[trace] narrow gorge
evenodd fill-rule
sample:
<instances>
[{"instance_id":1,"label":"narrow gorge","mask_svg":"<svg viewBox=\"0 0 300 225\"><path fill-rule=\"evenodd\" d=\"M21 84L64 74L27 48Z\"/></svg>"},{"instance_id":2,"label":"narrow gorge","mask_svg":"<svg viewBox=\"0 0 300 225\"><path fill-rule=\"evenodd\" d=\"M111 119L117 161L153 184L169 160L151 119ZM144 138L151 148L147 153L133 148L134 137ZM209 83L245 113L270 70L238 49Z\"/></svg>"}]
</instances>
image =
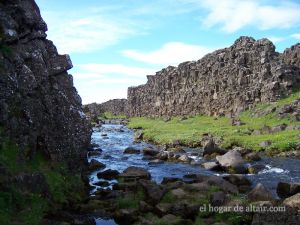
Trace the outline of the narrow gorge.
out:
<instances>
[{"instance_id":1,"label":"narrow gorge","mask_svg":"<svg viewBox=\"0 0 300 225\"><path fill-rule=\"evenodd\" d=\"M189 61L162 69L154 75L137 74L135 67L109 64L116 71L129 69L131 77L147 76L147 84L128 88L127 99L113 99L103 103L83 104L73 82L73 76L67 72L73 67L69 54L59 54L53 42L47 39L47 25L35 0L0 0L0 225L205 225L299 225L300 219L300 43L296 44L280 53L275 51L275 45L268 39L256 40L252 37L242 36L235 41L232 46L209 53L197 61ZM85 66L79 64L74 77L103 78L106 70L111 71L103 64L89 64L90 72L82 75L79 69ZM90 26L95 18L91 16L84 20L72 21L71 27ZM81 57L93 62L88 54L84 52ZM112 81L103 79L103 85L107 85ZM94 68L100 69L99 74L92 73ZM84 37L75 32L79 40ZM93 13L100 9L94 9L88 12ZM99 27L105 30L109 25ZM119 77L121 83L126 82Z\"/></svg>"}]
</instances>

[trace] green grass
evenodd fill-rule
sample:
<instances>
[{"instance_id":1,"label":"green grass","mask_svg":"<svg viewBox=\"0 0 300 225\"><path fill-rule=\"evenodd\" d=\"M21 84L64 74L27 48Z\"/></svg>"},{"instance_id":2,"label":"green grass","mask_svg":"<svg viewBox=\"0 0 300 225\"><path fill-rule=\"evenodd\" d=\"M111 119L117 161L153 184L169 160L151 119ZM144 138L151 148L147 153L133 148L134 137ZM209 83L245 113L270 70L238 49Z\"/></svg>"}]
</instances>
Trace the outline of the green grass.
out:
<instances>
[{"instance_id":1,"label":"green grass","mask_svg":"<svg viewBox=\"0 0 300 225\"><path fill-rule=\"evenodd\" d=\"M125 114L114 115L112 112L105 112L101 114L99 118L100 119L123 119L127 118Z\"/></svg>"},{"instance_id":2,"label":"green grass","mask_svg":"<svg viewBox=\"0 0 300 225\"><path fill-rule=\"evenodd\" d=\"M142 128L143 130L145 140L162 144L171 144L175 141L178 141L184 145L191 146L199 146L203 134L208 133L220 139L222 147L227 148L234 146L239 146L249 148L255 150L263 150L259 143L265 141L271 141L272 145L268 147L264 150L274 150L284 151L293 149L300 142L299 140L300 130L287 130L271 134L250 135L253 130L258 130L265 126L273 127L284 123L288 125L300 125L300 122L295 122L288 118L280 118L276 113L272 113L259 117L253 117L253 111L260 109L267 109L275 106L279 107L292 102L299 97L300 92L296 91L291 95L272 104L261 104L251 110L241 113L239 118L247 124L240 126L232 126L230 118L222 117L217 118L201 115L191 117L186 120L182 120L178 117L173 117L171 121L165 122L160 118L153 119L141 117L133 118L130 119L129 128Z\"/></svg>"}]
</instances>

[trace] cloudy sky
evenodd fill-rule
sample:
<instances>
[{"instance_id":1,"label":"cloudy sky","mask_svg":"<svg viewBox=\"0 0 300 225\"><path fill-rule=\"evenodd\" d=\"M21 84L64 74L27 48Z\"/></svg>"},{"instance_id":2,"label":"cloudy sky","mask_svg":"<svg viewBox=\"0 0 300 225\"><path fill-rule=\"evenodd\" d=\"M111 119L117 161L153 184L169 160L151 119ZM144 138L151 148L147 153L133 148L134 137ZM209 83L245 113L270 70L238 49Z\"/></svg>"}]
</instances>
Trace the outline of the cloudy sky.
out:
<instances>
[{"instance_id":1,"label":"cloudy sky","mask_svg":"<svg viewBox=\"0 0 300 225\"><path fill-rule=\"evenodd\" d=\"M74 83L84 103L96 102L100 103L115 98L126 98L127 92L127 87L139 85L146 82L146 75L150 75L169 65L176 65L181 62L189 60L197 60L207 53L219 48L230 46L239 36L251 36L257 39L266 37L273 41L276 46L277 51L281 52L287 47L300 41L300 0L85 0L36 0L41 10L42 15L48 26L48 38L53 41L61 54L70 54L74 67L70 72L74 77Z\"/></svg>"}]
</instances>

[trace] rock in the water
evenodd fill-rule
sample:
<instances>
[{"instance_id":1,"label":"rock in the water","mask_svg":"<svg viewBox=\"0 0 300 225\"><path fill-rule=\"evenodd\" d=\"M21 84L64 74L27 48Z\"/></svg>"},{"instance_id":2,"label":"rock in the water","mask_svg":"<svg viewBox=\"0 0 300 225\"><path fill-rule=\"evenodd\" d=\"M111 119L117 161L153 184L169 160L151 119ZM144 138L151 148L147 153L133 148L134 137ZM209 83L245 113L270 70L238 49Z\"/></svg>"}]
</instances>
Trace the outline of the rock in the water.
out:
<instances>
[{"instance_id":1,"label":"rock in the water","mask_svg":"<svg viewBox=\"0 0 300 225\"><path fill-rule=\"evenodd\" d=\"M264 186L260 183L258 183L255 187L255 188L250 191L247 196L249 200L253 202L258 201L270 201L274 200L274 198L271 191Z\"/></svg>"},{"instance_id":2,"label":"rock in the water","mask_svg":"<svg viewBox=\"0 0 300 225\"><path fill-rule=\"evenodd\" d=\"M202 164L203 167L208 170L217 171L221 170L221 168L219 164L215 162L206 162Z\"/></svg>"},{"instance_id":3,"label":"rock in the water","mask_svg":"<svg viewBox=\"0 0 300 225\"><path fill-rule=\"evenodd\" d=\"M231 173L246 173L247 169L245 167L245 162L242 157L240 153L238 151L234 151L232 150L221 156L217 156L216 159L219 164L227 171Z\"/></svg>"},{"instance_id":4,"label":"rock in the water","mask_svg":"<svg viewBox=\"0 0 300 225\"><path fill-rule=\"evenodd\" d=\"M149 165L153 165L162 164L165 162L163 160L157 159L153 159L155 160L151 160L148 164Z\"/></svg>"},{"instance_id":5,"label":"rock in the water","mask_svg":"<svg viewBox=\"0 0 300 225\"><path fill-rule=\"evenodd\" d=\"M285 198L289 197L298 193L300 193L300 183L293 183L279 182L277 186L277 193L280 198Z\"/></svg>"},{"instance_id":6,"label":"rock in the water","mask_svg":"<svg viewBox=\"0 0 300 225\"><path fill-rule=\"evenodd\" d=\"M178 159L178 161L186 163L190 163L191 162L191 158L190 158L185 154L183 155L181 155Z\"/></svg>"},{"instance_id":7,"label":"rock in the water","mask_svg":"<svg viewBox=\"0 0 300 225\"><path fill-rule=\"evenodd\" d=\"M106 179L109 180L116 179L118 177L119 173L117 170L113 170L110 169L97 173L97 177L100 178Z\"/></svg>"},{"instance_id":8,"label":"rock in the water","mask_svg":"<svg viewBox=\"0 0 300 225\"><path fill-rule=\"evenodd\" d=\"M95 170L104 169L106 167L105 164L102 163L94 159L92 159L89 164L89 170L93 171Z\"/></svg>"},{"instance_id":9,"label":"rock in the water","mask_svg":"<svg viewBox=\"0 0 300 225\"><path fill-rule=\"evenodd\" d=\"M148 148L144 148L143 150L143 154L146 155L151 156L155 156L160 153L159 152L159 151L155 149Z\"/></svg>"},{"instance_id":10,"label":"rock in the water","mask_svg":"<svg viewBox=\"0 0 300 225\"><path fill-rule=\"evenodd\" d=\"M97 186L106 187L110 185L111 184L107 181L99 181L93 184Z\"/></svg>"},{"instance_id":11,"label":"rock in the water","mask_svg":"<svg viewBox=\"0 0 300 225\"><path fill-rule=\"evenodd\" d=\"M124 172L120 174L119 177L123 177L126 180L135 180L144 179L149 180L151 179L151 175L146 169L138 167L132 166L129 167L123 171Z\"/></svg>"},{"instance_id":12,"label":"rock in the water","mask_svg":"<svg viewBox=\"0 0 300 225\"><path fill-rule=\"evenodd\" d=\"M159 154L157 156L158 159L163 160L168 160L169 156L169 152L165 151L163 151L159 152Z\"/></svg>"},{"instance_id":13,"label":"rock in the water","mask_svg":"<svg viewBox=\"0 0 300 225\"><path fill-rule=\"evenodd\" d=\"M124 151L123 153L126 154L139 154L140 152L140 150L133 147L127 147Z\"/></svg>"},{"instance_id":14,"label":"rock in the water","mask_svg":"<svg viewBox=\"0 0 300 225\"><path fill-rule=\"evenodd\" d=\"M285 199L283 202L283 204L291 207L294 208L300 209L300 193L296 194L290 197Z\"/></svg>"}]
</instances>

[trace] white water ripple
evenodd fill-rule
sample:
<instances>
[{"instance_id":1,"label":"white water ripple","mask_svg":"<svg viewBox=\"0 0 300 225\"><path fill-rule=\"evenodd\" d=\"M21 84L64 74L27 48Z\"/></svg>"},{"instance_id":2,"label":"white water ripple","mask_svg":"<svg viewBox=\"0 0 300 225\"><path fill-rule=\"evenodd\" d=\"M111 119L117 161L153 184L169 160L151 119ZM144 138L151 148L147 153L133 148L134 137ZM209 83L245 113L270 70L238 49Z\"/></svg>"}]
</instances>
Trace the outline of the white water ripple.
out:
<instances>
[{"instance_id":1,"label":"white water ripple","mask_svg":"<svg viewBox=\"0 0 300 225\"><path fill-rule=\"evenodd\" d=\"M266 167L266 168L259 172L258 173L258 174L273 173L283 174L284 172L285 174L289 173L289 170L285 170L281 168L273 167L269 165L264 166Z\"/></svg>"}]
</instances>

